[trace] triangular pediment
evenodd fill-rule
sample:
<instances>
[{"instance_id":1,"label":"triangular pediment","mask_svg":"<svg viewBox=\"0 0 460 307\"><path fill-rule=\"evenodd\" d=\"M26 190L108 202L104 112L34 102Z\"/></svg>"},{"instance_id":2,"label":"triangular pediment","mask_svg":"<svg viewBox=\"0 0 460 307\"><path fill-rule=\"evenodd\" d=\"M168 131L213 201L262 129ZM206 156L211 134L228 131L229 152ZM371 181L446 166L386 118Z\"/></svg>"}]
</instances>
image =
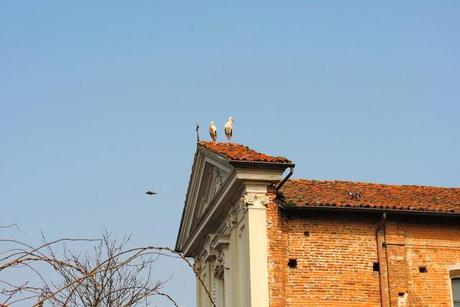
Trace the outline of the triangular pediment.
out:
<instances>
[{"instance_id":1,"label":"triangular pediment","mask_svg":"<svg viewBox=\"0 0 460 307\"><path fill-rule=\"evenodd\" d=\"M229 178L233 170L232 166L224 159L219 156L202 149L198 146L194 161L183 213L179 232L176 244L176 249L181 250L186 243L190 236L194 231L215 201L216 196L220 193L223 187Z\"/></svg>"},{"instance_id":2,"label":"triangular pediment","mask_svg":"<svg viewBox=\"0 0 460 307\"><path fill-rule=\"evenodd\" d=\"M195 257L202 249L206 236L214 232L218 232L227 227L228 217L240 207L243 195L249 190L253 193L265 193L268 185L280 182L283 173L287 167L294 167L290 161L282 157L274 157L259 153L247 147L233 143L199 142L197 146L180 226L175 249L188 257Z\"/></svg>"}]
</instances>

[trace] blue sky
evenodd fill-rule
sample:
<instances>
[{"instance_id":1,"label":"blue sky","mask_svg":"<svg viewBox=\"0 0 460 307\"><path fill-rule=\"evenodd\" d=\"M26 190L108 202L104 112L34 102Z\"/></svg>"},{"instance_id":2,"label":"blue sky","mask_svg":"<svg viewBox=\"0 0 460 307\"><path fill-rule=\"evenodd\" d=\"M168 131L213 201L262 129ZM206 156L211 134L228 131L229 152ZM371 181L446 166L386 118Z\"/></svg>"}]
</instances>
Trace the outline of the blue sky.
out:
<instances>
[{"instance_id":1,"label":"blue sky","mask_svg":"<svg viewBox=\"0 0 460 307\"><path fill-rule=\"evenodd\" d=\"M25 233L13 233L23 240L36 243L42 230L50 239L65 236L98 236L105 227L117 235L133 234L133 244L174 245L195 149L195 122L200 122L202 138L207 138L207 124L212 119L221 128L229 115L235 116L234 140L264 152L288 157L297 163L294 177L355 180L387 183L460 186L460 73L460 3L456 1L391 1L379 3L366 1L183 1L1 1L0 6L0 201L1 207L0 224L18 223ZM183 307L194 306L194 282L192 274L180 263L166 261L158 270L160 276L174 275L167 288ZM150 199L143 193L149 189L157 190L158 196Z\"/></svg>"}]
</instances>

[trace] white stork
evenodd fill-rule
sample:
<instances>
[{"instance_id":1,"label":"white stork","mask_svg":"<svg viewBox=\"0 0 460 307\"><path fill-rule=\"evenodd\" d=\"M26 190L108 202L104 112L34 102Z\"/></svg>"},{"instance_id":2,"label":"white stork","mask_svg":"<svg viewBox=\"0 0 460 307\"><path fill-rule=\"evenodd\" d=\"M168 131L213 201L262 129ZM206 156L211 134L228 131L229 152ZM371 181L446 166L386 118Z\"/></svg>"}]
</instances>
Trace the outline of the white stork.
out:
<instances>
[{"instance_id":1,"label":"white stork","mask_svg":"<svg viewBox=\"0 0 460 307\"><path fill-rule=\"evenodd\" d=\"M211 139L215 142L217 139L217 130L216 126L215 126L213 121L211 121L209 127L209 133L211 137Z\"/></svg>"},{"instance_id":2,"label":"white stork","mask_svg":"<svg viewBox=\"0 0 460 307\"><path fill-rule=\"evenodd\" d=\"M229 142L232 136L233 125L234 119L231 117L229 117L229 118L225 125L224 124L224 129L227 140Z\"/></svg>"}]
</instances>

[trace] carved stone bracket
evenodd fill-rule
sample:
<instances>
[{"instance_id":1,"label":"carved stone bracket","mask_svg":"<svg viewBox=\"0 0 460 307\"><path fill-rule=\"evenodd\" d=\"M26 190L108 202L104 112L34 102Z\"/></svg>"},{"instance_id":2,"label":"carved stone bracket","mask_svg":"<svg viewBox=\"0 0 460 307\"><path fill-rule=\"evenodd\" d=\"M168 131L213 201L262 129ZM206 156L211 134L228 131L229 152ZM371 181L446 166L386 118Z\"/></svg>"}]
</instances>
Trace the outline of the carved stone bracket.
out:
<instances>
[{"instance_id":1,"label":"carved stone bracket","mask_svg":"<svg viewBox=\"0 0 460 307\"><path fill-rule=\"evenodd\" d=\"M208 234L208 235L205 242L203 251L202 252L202 259L207 262L211 262L215 260L216 256L215 252L211 245L212 245L212 242L216 236L215 234Z\"/></svg>"},{"instance_id":2,"label":"carved stone bracket","mask_svg":"<svg viewBox=\"0 0 460 307\"><path fill-rule=\"evenodd\" d=\"M230 235L231 231L236 225L238 220L237 218L237 214L233 213L232 213L226 218L225 222L225 226L223 232L224 235Z\"/></svg>"},{"instance_id":3,"label":"carved stone bracket","mask_svg":"<svg viewBox=\"0 0 460 307\"><path fill-rule=\"evenodd\" d=\"M202 255L202 259L205 261L209 262L213 262L220 256L222 249L228 247L229 243L229 237L225 235L209 234L206 240L206 241Z\"/></svg>"},{"instance_id":4,"label":"carved stone bracket","mask_svg":"<svg viewBox=\"0 0 460 307\"><path fill-rule=\"evenodd\" d=\"M222 279L224 275L225 266L224 259L224 254L227 250L229 243L229 236L224 235L210 234L207 238L202 258L205 261L211 264L213 269L214 275L217 279Z\"/></svg>"},{"instance_id":5,"label":"carved stone bracket","mask_svg":"<svg viewBox=\"0 0 460 307\"><path fill-rule=\"evenodd\" d=\"M229 240L229 236L221 235L216 235L211 242L211 249L215 250L219 250L219 251L226 247L228 247L230 239Z\"/></svg>"},{"instance_id":6,"label":"carved stone bracket","mask_svg":"<svg viewBox=\"0 0 460 307\"><path fill-rule=\"evenodd\" d=\"M214 263L214 276L219 279L223 279L224 277L224 273L225 267L224 258L219 256L220 257L217 257Z\"/></svg>"},{"instance_id":7,"label":"carved stone bracket","mask_svg":"<svg viewBox=\"0 0 460 307\"><path fill-rule=\"evenodd\" d=\"M248 207L249 206L257 208L262 208L267 206L269 202L269 200L268 196L261 194L247 194L242 197L242 206Z\"/></svg>"}]
</instances>

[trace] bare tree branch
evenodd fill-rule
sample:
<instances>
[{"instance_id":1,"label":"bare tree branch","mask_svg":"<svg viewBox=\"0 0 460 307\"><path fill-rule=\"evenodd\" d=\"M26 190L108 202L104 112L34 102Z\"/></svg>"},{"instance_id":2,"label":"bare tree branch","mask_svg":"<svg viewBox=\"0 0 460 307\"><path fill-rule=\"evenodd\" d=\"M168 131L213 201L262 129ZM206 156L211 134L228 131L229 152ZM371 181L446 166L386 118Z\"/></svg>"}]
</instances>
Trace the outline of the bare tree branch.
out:
<instances>
[{"instance_id":1,"label":"bare tree branch","mask_svg":"<svg viewBox=\"0 0 460 307\"><path fill-rule=\"evenodd\" d=\"M0 250L0 272L13 269L30 271L37 278L33 285L28 280L21 284L17 284L4 280L0 280L4 287L0 292L0 307L10 306L16 303L33 300L32 305L36 307L42 307L47 302L54 306L83 306L88 307L111 306L136 306L140 304L149 305L149 299L156 297L162 297L173 305L178 306L177 302L168 294L161 290L168 280L162 281L155 280L152 267L160 257L168 257L182 260L193 271L206 293L212 305L216 306L211 294L192 262L181 254L168 247L149 246L143 247L125 248L131 237L125 236L120 242L113 238L106 231L100 239L84 239L64 238L48 242L43 234L43 243L37 247L12 239L0 239L4 243L8 246L5 251ZM100 243L93 247L93 254L78 254L70 250L68 243ZM55 282L46 279L42 271L45 264L56 276Z\"/></svg>"}]
</instances>

